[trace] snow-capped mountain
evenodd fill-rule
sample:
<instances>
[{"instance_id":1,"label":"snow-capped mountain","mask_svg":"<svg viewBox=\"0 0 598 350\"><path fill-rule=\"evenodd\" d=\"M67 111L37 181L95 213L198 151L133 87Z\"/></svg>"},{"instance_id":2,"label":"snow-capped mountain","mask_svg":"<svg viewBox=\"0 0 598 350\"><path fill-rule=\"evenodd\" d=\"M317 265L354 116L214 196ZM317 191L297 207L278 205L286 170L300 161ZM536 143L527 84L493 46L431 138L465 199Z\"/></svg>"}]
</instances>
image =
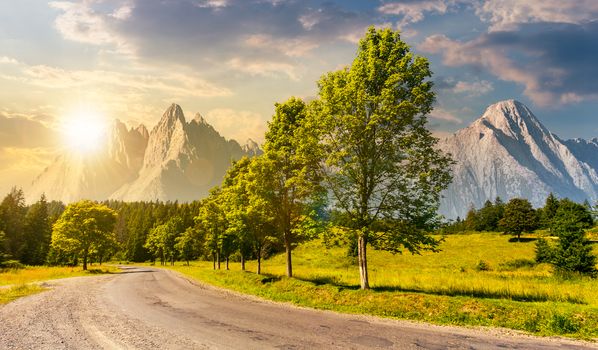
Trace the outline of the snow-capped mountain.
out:
<instances>
[{"instance_id":1,"label":"snow-capped mountain","mask_svg":"<svg viewBox=\"0 0 598 350\"><path fill-rule=\"evenodd\" d=\"M43 192L47 198L69 202L81 199L104 200L124 184L136 178L141 167L148 136L146 128L142 125L134 129L128 129L120 120L116 120L106 134L106 146L96 153L90 155L73 152L62 154L33 181L31 187L25 191L28 203L38 200Z\"/></svg>"},{"instance_id":2,"label":"snow-capped mountain","mask_svg":"<svg viewBox=\"0 0 598 350\"><path fill-rule=\"evenodd\" d=\"M566 197L578 201L598 199L598 143L596 139L590 141L578 140L563 141L546 129L526 106L516 100L506 100L489 106L481 117L469 126L440 141L439 146L443 150L452 154L456 163L453 169L453 182L443 194L440 210L447 218L463 217L471 206L478 208L487 200L492 200L498 196L505 200L515 197L527 198L536 207L542 206L547 195L551 192L560 197Z\"/></svg>"},{"instance_id":3,"label":"snow-capped mountain","mask_svg":"<svg viewBox=\"0 0 598 350\"><path fill-rule=\"evenodd\" d=\"M128 130L123 123L117 121L109 134L106 148L96 156L68 154L58 157L34 182L32 188L26 191L35 201L43 191L48 198L70 202L85 198L97 200L113 199L129 201L175 200L188 201L204 198L211 188L221 183L223 176L233 160L240 159L243 155L251 156L262 153L257 143L252 142L242 147L234 140L228 140L223 137L198 114L188 123L180 106L172 104L165 112L159 122L150 132L142 125L137 128Z\"/></svg>"}]
</instances>

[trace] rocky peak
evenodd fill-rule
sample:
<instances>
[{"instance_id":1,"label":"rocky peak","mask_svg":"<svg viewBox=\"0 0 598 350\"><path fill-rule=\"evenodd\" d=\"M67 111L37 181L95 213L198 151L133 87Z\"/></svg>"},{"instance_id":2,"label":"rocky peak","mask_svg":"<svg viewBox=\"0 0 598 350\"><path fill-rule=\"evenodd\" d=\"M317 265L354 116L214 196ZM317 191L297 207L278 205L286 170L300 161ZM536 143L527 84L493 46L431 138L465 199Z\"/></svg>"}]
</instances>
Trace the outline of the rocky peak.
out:
<instances>
[{"instance_id":1,"label":"rocky peak","mask_svg":"<svg viewBox=\"0 0 598 350\"><path fill-rule=\"evenodd\" d=\"M196 113L193 119L197 124L202 125L208 125L207 121L206 121L200 113Z\"/></svg>"},{"instance_id":2,"label":"rocky peak","mask_svg":"<svg viewBox=\"0 0 598 350\"><path fill-rule=\"evenodd\" d=\"M511 99L498 102L489 106L484 113L481 118L476 121L473 125L485 126L491 129L502 131L506 135L512 138L517 138L520 136L543 134L549 134L548 130L541 124L527 106L516 100Z\"/></svg>"},{"instance_id":3,"label":"rocky peak","mask_svg":"<svg viewBox=\"0 0 598 350\"><path fill-rule=\"evenodd\" d=\"M146 125L141 124L136 128L133 130L137 132L146 140L149 138L149 134L148 129L144 126Z\"/></svg>"},{"instance_id":4,"label":"rocky peak","mask_svg":"<svg viewBox=\"0 0 598 350\"><path fill-rule=\"evenodd\" d=\"M262 151L259 146L257 142L256 142L250 138L246 140L246 143L242 146L242 150L250 156L258 155L262 153Z\"/></svg>"},{"instance_id":5,"label":"rocky peak","mask_svg":"<svg viewBox=\"0 0 598 350\"><path fill-rule=\"evenodd\" d=\"M166 123L170 125L174 124L178 121L182 122L183 124L185 123L185 119L184 114L181 107L178 104L174 103L171 106L166 109L159 124L163 124Z\"/></svg>"}]
</instances>

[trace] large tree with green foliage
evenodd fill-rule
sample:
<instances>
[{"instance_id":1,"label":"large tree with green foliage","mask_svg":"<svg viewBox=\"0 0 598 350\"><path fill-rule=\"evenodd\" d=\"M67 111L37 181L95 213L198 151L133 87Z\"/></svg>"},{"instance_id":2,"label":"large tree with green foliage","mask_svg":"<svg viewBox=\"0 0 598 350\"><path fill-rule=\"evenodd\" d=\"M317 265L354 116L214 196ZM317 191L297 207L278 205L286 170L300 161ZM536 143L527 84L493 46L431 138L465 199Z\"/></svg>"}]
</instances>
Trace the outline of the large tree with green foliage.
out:
<instances>
[{"instance_id":1,"label":"large tree with green foliage","mask_svg":"<svg viewBox=\"0 0 598 350\"><path fill-rule=\"evenodd\" d=\"M104 205L99 204L86 200L74 203L67 206L65 210L53 226L52 237L52 248L57 251L79 256L83 261L83 270L87 270L87 265L88 259L93 250L100 246L116 240L114 233L114 229L116 222L116 213L111 209Z\"/></svg>"},{"instance_id":2,"label":"large tree with green foliage","mask_svg":"<svg viewBox=\"0 0 598 350\"><path fill-rule=\"evenodd\" d=\"M517 235L517 240L520 241L521 232L530 232L536 229L538 225L537 215L531 204L527 199L519 198L512 198L505 206L503 219L500 220L499 224L503 231L510 234Z\"/></svg>"},{"instance_id":3,"label":"large tree with green foliage","mask_svg":"<svg viewBox=\"0 0 598 350\"><path fill-rule=\"evenodd\" d=\"M408 45L401 40L399 33L389 29L377 30L371 26L359 43L357 56L349 67L324 75L319 82L319 98L313 105L313 130L320 132L325 183L335 200L335 206L347 214L345 226L350 233L357 236L361 289L369 289L366 249L369 243L380 249L398 252L405 248L413 253L426 249L435 250L440 242L429 235L426 230L437 224L440 193L450 182L450 158L435 147L437 140L426 127L427 115L431 112L435 97L430 79L431 73L427 58L412 55Z\"/></svg>"},{"instance_id":4,"label":"large tree with green foliage","mask_svg":"<svg viewBox=\"0 0 598 350\"><path fill-rule=\"evenodd\" d=\"M161 263L163 264L167 261L173 265L178 255L178 251L176 248L177 238L182 234L185 229L183 226L183 221L179 216L174 216L164 223L157 226L150 230L145 246L155 257L160 259Z\"/></svg>"},{"instance_id":5,"label":"large tree with green foliage","mask_svg":"<svg viewBox=\"0 0 598 350\"><path fill-rule=\"evenodd\" d=\"M314 148L317 142L316 135L307 126L307 106L302 100L295 98L290 98L287 102L275 104L275 113L272 119L268 124L268 130L265 136L264 153L254 165L254 172L258 172L261 176L252 178L253 195L259 197L266 202L273 220L276 230L285 246L286 260L286 273L290 278L293 274L292 263L292 250L297 243L312 236L314 231L318 207L322 205L325 193L320 185L320 181L317 170L318 162Z\"/></svg>"},{"instance_id":6,"label":"large tree with green foliage","mask_svg":"<svg viewBox=\"0 0 598 350\"><path fill-rule=\"evenodd\" d=\"M550 228L552 224L552 221L555 216L559 206L559 200L555 197L552 192L547 196L544 207L539 211L540 226L543 228Z\"/></svg>"}]
</instances>

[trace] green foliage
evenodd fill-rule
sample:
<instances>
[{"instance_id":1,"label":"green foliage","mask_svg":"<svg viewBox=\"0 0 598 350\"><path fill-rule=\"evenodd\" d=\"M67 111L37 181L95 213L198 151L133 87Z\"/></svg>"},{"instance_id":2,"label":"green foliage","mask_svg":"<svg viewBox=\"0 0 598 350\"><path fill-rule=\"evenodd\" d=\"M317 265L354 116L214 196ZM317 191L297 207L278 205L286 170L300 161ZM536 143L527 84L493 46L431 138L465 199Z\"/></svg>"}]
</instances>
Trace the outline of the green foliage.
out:
<instances>
[{"instance_id":1,"label":"green foliage","mask_svg":"<svg viewBox=\"0 0 598 350\"><path fill-rule=\"evenodd\" d=\"M211 255L214 261L214 270L217 262L218 268L220 268L221 257L223 253L223 248L228 249L228 239L226 236L227 227L226 214L224 210L222 192L220 188L214 188L208 197L201 201L201 205L199 210L199 214L195 219L198 228L205 239L204 246L207 253ZM225 252L229 254L233 252L229 251Z\"/></svg>"},{"instance_id":2,"label":"green foliage","mask_svg":"<svg viewBox=\"0 0 598 350\"><path fill-rule=\"evenodd\" d=\"M538 263L554 263L554 248L549 244L547 240L543 238L539 238L536 243L535 250L535 261Z\"/></svg>"},{"instance_id":3,"label":"green foliage","mask_svg":"<svg viewBox=\"0 0 598 350\"><path fill-rule=\"evenodd\" d=\"M85 200L68 205L58 220L53 226L52 239L52 248L57 252L79 256L83 259L83 269L87 271L87 264L89 256L96 250L100 250L105 246L115 244L114 228L116 221L116 213L111 209L103 205Z\"/></svg>"},{"instance_id":4,"label":"green foliage","mask_svg":"<svg viewBox=\"0 0 598 350\"><path fill-rule=\"evenodd\" d=\"M559 206L559 200L553 195L552 191L547 197L544 206L540 212L540 223L542 228L550 228L552 225L552 221L555 216Z\"/></svg>"},{"instance_id":5,"label":"green foliage","mask_svg":"<svg viewBox=\"0 0 598 350\"><path fill-rule=\"evenodd\" d=\"M199 257L201 253L202 247L201 248L202 239L198 230L197 230L192 227L188 227L183 234L176 238L176 243L174 247L177 251L179 256L186 261L188 266L190 260L193 260Z\"/></svg>"},{"instance_id":6,"label":"green foliage","mask_svg":"<svg viewBox=\"0 0 598 350\"><path fill-rule=\"evenodd\" d=\"M4 225L0 228L5 234L5 251L12 259L16 259L20 258L23 250L23 238L24 220L27 210L25 205L24 194L22 190L15 187L13 187L0 204L0 224Z\"/></svg>"},{"instance_id":7,"label":"green foliage","mask_svg":"<svg viewBox=\"0 0 598 350\"><path fill-rule=\"evenodd\" d=\"M40 265L45 264L51 240L51 234L52 230L48 212L48 204L44 194L38 202L30 206L24 219L24 244L20 259L24 264L31 265Z\"/></svg>"},{"instance_id":8,"label":"green foliage","mask_svg":"<svg viewBox=\"0 0 598 350\"><path fill-rule=\"evenodd\" d=\"M320 178L317 169L319 159L316 150L317 141L316 132L308 122L308 108L302 100L295 98L290 98L287 102L275 104L275 113L265 135L264 154L257 160L253 162L251 172L259 175L250 177L251 183L249 187L253 202L262 201L267 213L271 216L271 222L284 245L287 257L287 275L292 277L292 264L291 251L297 243L311 238L318 230L318 209L323 206L325 192L320 185Z\"/></svg>"},{"instance_id":9,"label":"green foliage","mask_svg":"<svg viewBox=\"0 0 598 350\"><path fill-rule=\"evenodd\" d=\"M575 272L594 276L597 274L596 265L596 258L592 252L592 248L588 240L585 236L585 229L589 228L594 224L589 210L584 206L568 200L562 200L552 222L552 232L558 236L559 240L554 252L554 258L553 262L558 269L563 272Z\"/></svg>"},{"instance_id":10,"label":"green foliage","mask_svg":"<svg viewBox=\"0 0 598 350\"><path fill-rule=\"evenodd\" d=\"M500 227L502 228L503 232L511 234L517 235L519 241L522 232L530 232L536 229L538 225L537 222L537 216L531 204L527 199L519 198L513 198L505 205L503 218L499 222Z\"/></svg>"},{"instance_id":11,"label":"green foliage","mask_svg":"<svg viewBox=\"0 0 598 350\"><path fill-rule=\"evenodd\" d=\"M439 242L426 236L424 232L438 223L437 211L440 191L452 180L449 172L450 158L435 148L437 141L426 128L427 114L431 111L434 100L429 63L425 58L414 56L397 33L389 29L379 30L371 27L359 44L357 54L350 67L326 74L319 81L319 99L312 104L312 129L321 141L319 154L324 160L323 174L326 186L335 199L335 207L347 214L344 226L358 236L359 259L362 276L362 288L368 288L366 246L376 240L380 249L400 250L400 246L414 252L424 249L434 249Z\"/></svg>"},{"instance_id":12,"label":"green foliage","mask_svg":"<svg viewBox=\"0 0 598 350\"><path fill-rule=\"evenodd\" d=\"M172 265L178 256L178 249L175 247L177 243L177 239L183 232L185 230L183 220L179 217L174 216L165 223L157 226L150 231L145 246L149 251L153 254L154 258L159 258L163 265L168 260Z\"/></svg>"},{"instance_id":13,"label":"green foliage","mask_svg":"<svg viewBox=\"0 0 598 350\"><path fill-rule=\"evenodd\" d=\"M483 260L480 260L476 265L475 269L478 271L487 271L491 270L490 266L487 261Z\"/></svg>"}]
</instances>

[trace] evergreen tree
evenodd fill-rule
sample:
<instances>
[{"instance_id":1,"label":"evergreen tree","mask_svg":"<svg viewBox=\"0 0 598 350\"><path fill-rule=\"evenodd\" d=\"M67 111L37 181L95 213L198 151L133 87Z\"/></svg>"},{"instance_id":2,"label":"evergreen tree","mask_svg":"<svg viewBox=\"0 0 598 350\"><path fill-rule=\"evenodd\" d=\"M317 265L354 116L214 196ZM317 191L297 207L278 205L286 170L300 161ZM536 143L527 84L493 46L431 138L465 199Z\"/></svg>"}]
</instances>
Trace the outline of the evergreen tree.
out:
<instances>
[{"instance_id":1,"label":"evergreen tree","mask_svg":"<svg viewBox=\"0 0 598 350\"><path fill-rule=\"evenodd\" d=\"M542 208L540 217L541 219L541 228L550 228L552 224L552 221L558 209L559 205L559 200L555 197L552 192L547 196L544 207Z\"/></svg>"},{"instance_id":2,"label":"evergreen tree","mask_svg":"<svg viewBox=\"0 0 598 350\"><path fill-rule=\"evenodd\" d=\"M48 204L43 194L39 201L30 207L25 217L24 232L24 244L20 259L24 264L33 265L41 265L45 263L51 242L51 234L52 230L50 224L48 212Z\"/></svg>"},{"instance_id":3,"label":"evergreen tree","mask_svg":"<svg viewBox=\"0 0 598 350\"><path fill-rule=\"evenodd\" d=\"M583 205L565 199L561 201L552 223L552 232L559 237L559 241L554 251L554 263L558 270L568 272L577 272L594 276L596 275L596 258L592 253L592 248L588 240L585 235L585 230L593 225L592 219L588 209Z\"/></svg>"},{"instance_id":4,"label":"evergreen tree","mask_svg":"<svg viewBox=\"0 0 598 350\"><path fill-rule=\"evenodd\" d=\"M24 218L26 214L26 208L23 190L13 187L0 204L0 222L2 222L4 226L0 228L5 234L5 249L7 254L13 259L20 259L24 246Z\"/></svg>"}]
</instances>

